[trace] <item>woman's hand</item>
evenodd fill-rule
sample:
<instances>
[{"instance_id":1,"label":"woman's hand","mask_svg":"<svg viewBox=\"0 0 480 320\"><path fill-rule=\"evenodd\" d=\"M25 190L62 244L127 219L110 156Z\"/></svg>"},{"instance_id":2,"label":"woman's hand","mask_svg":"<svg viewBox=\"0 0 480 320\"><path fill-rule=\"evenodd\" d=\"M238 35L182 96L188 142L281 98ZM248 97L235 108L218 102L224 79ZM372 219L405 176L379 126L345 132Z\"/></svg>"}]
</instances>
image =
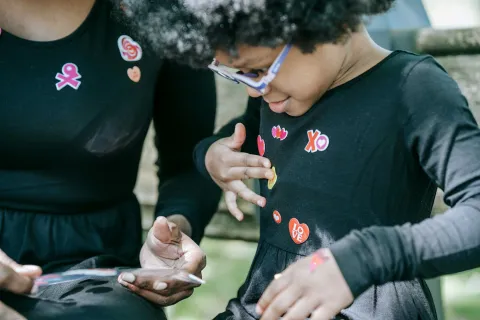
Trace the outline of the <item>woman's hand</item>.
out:
<instances>
[{"instance_id":1,"label":"woman's hand","mask_svg":"<svg viewBox=\"0 0 480 320\"><path fill-rule=\"evenodd\" d=\"M258 195L247 187L242 180L253 178L262 179L273 179L275 173L270 169L271 165L269 160L263 157L240 152L242 146L246 138L246 130L243 124L237 124L234 133L231 137L220 139L211 145L206 154L205 162L207 170L212 178L222 189L225 193L225 199L227 207L231 214L239 220L243 220L243 214L239 209L236 202L238 196L256 205L263 207L266 203L266 199Z\"/></svg>"},{"instance_id":2,"label":"woman's hand","mask_svg":"<svg viewBox=\"0 0 480 320\"><path fill-rule=\"evenodd\" d=\"M33 284L33 279L38 276L40 276L42 272L41 268L37 266L25 265L23 266L18 264L10 258L0 249L0 289L9 291L13 293L22 294L27 294L34 291ZM25 318L4 304L0 300L0 319L13 320L24 320Z\"/></svg>"},{"instance_id":3,"label":"woman's hand","mask_svg":"<svg viewBox=\"0 0 480 320\"><path fill-rule=\"evenodd\" d=\"M141 266L144 268L180 269L195 275L201 279L201 273L206 265L206 258L204 253L200 247L189 237L178 228L176 224L163 217L159 217L154 223L141 250L140 257ZM126 272L119 275L118 282L150 301L163 306L171 305L190 296L198 285L178 280L167 283L160 280L152 281L148 281L135 276L133 273ZM188 225L188 229L192 229L184 217L186 223L182 223L182 225Z\"/></svg>"},{"instance_id":4,"label":"woman's hand","mask_svg":"<svg viewBox=\"0 0 480 320\"><path fill-rule=\"evenodd\" d=\"M257 307L257 313L262 315L261 320L277 320L281 317L285 320L292 320L297 319L302 320L308 317L313 320L328 320L333 318L343 309L349 306L353 301L353 296L331 252L327 249L321 249L315 254L302 259L291 265L279 276L270 284L258 302Z\"/></svg>"}]
</instances>

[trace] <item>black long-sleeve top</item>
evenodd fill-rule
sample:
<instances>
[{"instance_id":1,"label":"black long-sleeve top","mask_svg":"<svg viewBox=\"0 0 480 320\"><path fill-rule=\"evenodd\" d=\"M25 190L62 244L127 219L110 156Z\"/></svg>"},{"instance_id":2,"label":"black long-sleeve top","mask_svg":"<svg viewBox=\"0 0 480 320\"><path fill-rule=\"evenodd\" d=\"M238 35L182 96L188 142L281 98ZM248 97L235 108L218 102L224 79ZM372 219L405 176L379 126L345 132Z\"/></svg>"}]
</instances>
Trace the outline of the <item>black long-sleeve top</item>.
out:
<instances>
[{"instance_id":1,"label":"black long-sleeve top","mask_svg":"<svg viewBox=\"0 0 480 320\"><path fill-rule=\"evenodd\" d=\"M153 118L156 135L155 144L159 153L158 162L159 192L156 215L183 214L193 226L193 238L198 241L203 236L203 230L215 211L220 197L220 190L210 180L201 176L195 169L191 154L196 143L213 133L216 108L214 76L208 70L193 70L161 59L155 55L123 25L112 17L112 7L108 0L98 0L85 21L74 33L60 40L48 42L34 42L19 38L4 30L0 34L0 138L0 208L16 212L27 212L65 215L96 212L115 206L132 197L144 140Z\"/></svg>"},{"instance_id":2,"label":"black long-sleeve top","mask_svg":"<svg viewBox=\"0 0 480 320\"><path fill-rule=\"evenodd\" d=\"M435 319L433 303L422 279L458 272L480 266L480 130L457 84L433 58L396 51L372 69L356 78L327 92L304 116L296 117L274 113L265 105L252 101L244 116L233 121L216 136L203 141L197 146L195 159L198 167L205 173L204 159L207 148L214 140L231 133L235 122L245 123L249 142L242 151L258 154L255 139L260 135L266 157L270 159L278 175L273 185L261 180L261 194L267 198L267 206L261 210L261 240L249 277L239 292L239 298L231 301L227 312L244 315L245 319L255 318L254 305L274 275L299 258L321 247L330 248L356 300L352 306L341 312L350 319ZM437 186L444 190L446 204L452 208L442 215L430 217ZM288 135L276 135L277 130L286 130ZM280 214L281 221L273 219Z\"/></svg>"}]
</instances>

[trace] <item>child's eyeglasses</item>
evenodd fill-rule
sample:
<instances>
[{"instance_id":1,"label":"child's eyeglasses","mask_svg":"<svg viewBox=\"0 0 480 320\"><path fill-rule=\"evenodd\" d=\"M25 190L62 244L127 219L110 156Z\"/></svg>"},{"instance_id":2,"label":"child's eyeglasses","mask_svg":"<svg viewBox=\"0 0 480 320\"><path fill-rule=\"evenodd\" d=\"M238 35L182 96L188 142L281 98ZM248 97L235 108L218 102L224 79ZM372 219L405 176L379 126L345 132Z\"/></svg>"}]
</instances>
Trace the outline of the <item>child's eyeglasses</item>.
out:
<instances>
[{"instance_id":1,"label":"child's eyeglasses","mask_svg":"<svg viewBox=\"0 0 480 320\"><path fill-rule=\"evenodd\" d=\"M257 81L251 79L251 75L247 76L247 75L241 73L241 71L235 71L224 66L220 65L220 64L215 58L212 62L208 67L210 69L215 72L219 75L225 78L233 81L237 83L242 83L254 89L263 94L268 84L272 82L276 76L282 64L291 48L291 44L287 44L283 49L279 55L268 69L267 74ZM255 77L258 75L252 75Z\"/></svg>"}]
</instances>

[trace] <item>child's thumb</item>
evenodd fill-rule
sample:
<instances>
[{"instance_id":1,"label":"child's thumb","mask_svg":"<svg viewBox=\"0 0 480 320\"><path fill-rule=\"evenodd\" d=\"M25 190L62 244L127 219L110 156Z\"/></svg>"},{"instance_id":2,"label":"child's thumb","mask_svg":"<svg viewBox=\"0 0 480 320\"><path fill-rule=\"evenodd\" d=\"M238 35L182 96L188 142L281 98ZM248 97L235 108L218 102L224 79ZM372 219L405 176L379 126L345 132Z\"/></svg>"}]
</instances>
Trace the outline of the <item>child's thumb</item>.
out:
<instances>
[{"instance_id":1,"label":"child's thumb","mask_svg":"<svg viewBox=\"0 0 480 320\"><path fill-rule=\"evenodd\" d=\"M235 130L233 134L230 138L230 146L232 149L236 149L240 150L241 147L245 141L246 137L246 130L245 126L241 123L237 123L235 127Z\"/></svg>"}]
</instances>

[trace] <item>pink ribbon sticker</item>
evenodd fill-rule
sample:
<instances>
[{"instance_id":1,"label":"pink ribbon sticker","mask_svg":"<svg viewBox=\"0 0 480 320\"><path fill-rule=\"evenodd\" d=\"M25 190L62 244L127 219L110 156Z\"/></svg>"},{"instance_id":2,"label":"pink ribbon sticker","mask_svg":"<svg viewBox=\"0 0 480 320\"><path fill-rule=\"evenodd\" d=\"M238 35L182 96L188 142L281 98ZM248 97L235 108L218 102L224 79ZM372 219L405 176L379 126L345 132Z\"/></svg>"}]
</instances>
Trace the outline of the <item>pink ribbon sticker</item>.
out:
<instances>
[{"instance_id":1,"label":"pink ribbon sticker","mask_svg":"<svg viewBox=\"0 0 480 320\"><path fill-rule=\"evenodd\" d=\"M59 80L59 81L56 85L57 90L59 90L63 89L67 85L71 87L76 90L77 90L81 83L82 82L78 80L79 78L80 80L81 76L78 72L78 67L73 63L66 63L62 68L62 73L57 73L55 79Z\"/></svg>"}]
</instances>

